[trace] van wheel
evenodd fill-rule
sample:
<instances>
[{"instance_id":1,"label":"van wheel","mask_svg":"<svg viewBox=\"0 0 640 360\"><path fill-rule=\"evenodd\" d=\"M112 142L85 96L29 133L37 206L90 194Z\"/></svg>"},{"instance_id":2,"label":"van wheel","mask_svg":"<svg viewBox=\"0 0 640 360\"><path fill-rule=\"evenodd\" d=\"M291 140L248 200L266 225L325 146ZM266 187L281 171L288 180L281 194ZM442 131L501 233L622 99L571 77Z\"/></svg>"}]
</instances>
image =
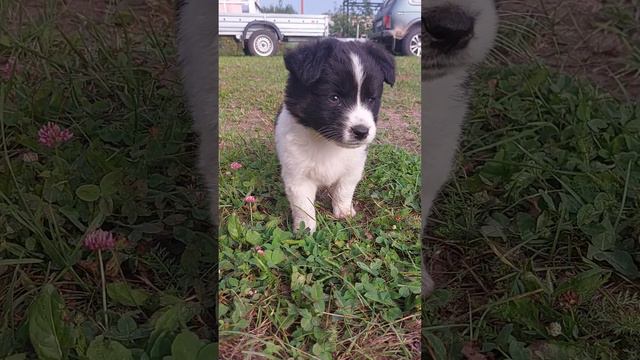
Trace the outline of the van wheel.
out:
<instances>
[{"instance_id":1,"label":"van wheel","mask_svg":"<svg viewBox=\"0 0 640 360\"><path fill-rule=\"evenodd\" d=\"M253 32L249 39L248 44L248 50L251 55L256 56L271 56L277 53L278 47L278 40L276 34L269 30L258 30Z\"/></svg>"},{"instance_id":2,"label":"van wheel","mask_svg":"<svg viewBox=\"0 0 640 360\"><path fill-rule=\"evenodd\" d=\"M420 57L422 48L421 39L421 32L419 27L414 27L408 31L401 44L401 51L403 55L410 56L415 56Z\"/></svg>"}]
</instances>

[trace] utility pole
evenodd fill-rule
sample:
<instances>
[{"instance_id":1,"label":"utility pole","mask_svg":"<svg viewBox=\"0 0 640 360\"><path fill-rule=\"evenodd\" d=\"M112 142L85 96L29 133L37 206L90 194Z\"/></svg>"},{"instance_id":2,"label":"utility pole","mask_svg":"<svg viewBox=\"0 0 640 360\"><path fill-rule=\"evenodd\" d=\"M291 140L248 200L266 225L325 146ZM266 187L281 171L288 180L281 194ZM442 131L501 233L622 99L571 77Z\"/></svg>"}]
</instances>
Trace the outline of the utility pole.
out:
<instances>
[{"instance_id":1,"label":"utility pole","mask_svg":"<svg viewBox=\"0 0 640 360\"><path fill-rule=\"evenodd\" d=\"M345 3L346 3L346 7L347 23L347 28L349 32L351 28L350 6L349 1L350 0L344 0L343 3L343 7L345 7Z\"/></svg>"}]
</instances>

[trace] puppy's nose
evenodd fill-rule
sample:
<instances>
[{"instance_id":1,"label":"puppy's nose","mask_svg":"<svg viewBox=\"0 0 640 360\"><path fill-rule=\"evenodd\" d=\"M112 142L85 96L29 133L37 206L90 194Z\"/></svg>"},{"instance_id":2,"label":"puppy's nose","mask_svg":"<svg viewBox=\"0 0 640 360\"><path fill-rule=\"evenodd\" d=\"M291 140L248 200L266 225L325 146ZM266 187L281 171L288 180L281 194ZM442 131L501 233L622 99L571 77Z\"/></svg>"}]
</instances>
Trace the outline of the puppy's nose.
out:
<instances>
[{"instance_id":1,"label":"puppy's nose","mask_svg":"<svg viewBox=\"0 0 640 360\"><path fill-rule=\"evenodd\" d=\"M473 36L474 32L475 19L458 6L442 6L429 10L423 18L426 32L430 41L429 47L447 54L465 48Z\"/></svg>"},{"instance_id":2,"label":"puppy's nose","mask_svg":"<svg viewBox=\"0 0 640 360\"><path fill-rule=\"evenodd\" d=\"M351 126L351 131L354 135L354 137L358 140L362 140L367 137L367 136L369 132L369 128L365 126L361 125L357 125L352 127Z\"/></svg>"}]
</instances>

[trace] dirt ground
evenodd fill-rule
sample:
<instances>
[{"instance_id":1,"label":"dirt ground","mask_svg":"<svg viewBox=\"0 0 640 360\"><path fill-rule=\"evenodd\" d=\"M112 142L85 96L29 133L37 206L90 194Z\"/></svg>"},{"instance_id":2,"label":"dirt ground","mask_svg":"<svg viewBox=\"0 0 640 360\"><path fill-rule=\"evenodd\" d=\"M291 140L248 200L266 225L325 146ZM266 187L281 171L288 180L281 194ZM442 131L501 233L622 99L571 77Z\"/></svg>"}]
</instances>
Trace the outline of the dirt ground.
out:
<instances>
[{"instance_id":1,"label":"dirt ground","mask_svg":"<svg viewBox=\"0 0 640 360\"><path fill-rule=\"evenodd\" d=\"M616 96L629 100L638 98L640 94L640 20L640 1L636 0L497 0L503 27L516 28L524 24L532 30L529 43L530 47L526 53L509 51L509 59L516 63L531 62L535 57L554 69L589 80Z\"/></svg>"}]
</instances>

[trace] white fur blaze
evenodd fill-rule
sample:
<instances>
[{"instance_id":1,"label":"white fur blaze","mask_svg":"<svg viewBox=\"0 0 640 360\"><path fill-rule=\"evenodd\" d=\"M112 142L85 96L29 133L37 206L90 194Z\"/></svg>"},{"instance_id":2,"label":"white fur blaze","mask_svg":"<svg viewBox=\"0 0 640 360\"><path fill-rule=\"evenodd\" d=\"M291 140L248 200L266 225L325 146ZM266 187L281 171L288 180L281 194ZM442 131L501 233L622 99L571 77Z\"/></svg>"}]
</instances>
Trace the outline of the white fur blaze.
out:
<instances>
[{"instance_id":1,"label":"white fur blaze","mask_svg":"<svg viewBox=\"0 0 640 360\"><path fill-rule=\"evenodd\" d=\"M375 138L376 132L376 127L373 114L368 108L362 105L361 98L361 89L364 78L364 69L359 57L355 53L351 53L350 56L353 68L354 79L355 79L357 86L357 99L356 104L347 115L347 123L345 127L345 131L344 138L349 141L355 141L355 140L351 132L351 128L359 125L367 127L369 130L367 137L362 141L365 143L370 143Z\"/></svg>"}]
</instances>

